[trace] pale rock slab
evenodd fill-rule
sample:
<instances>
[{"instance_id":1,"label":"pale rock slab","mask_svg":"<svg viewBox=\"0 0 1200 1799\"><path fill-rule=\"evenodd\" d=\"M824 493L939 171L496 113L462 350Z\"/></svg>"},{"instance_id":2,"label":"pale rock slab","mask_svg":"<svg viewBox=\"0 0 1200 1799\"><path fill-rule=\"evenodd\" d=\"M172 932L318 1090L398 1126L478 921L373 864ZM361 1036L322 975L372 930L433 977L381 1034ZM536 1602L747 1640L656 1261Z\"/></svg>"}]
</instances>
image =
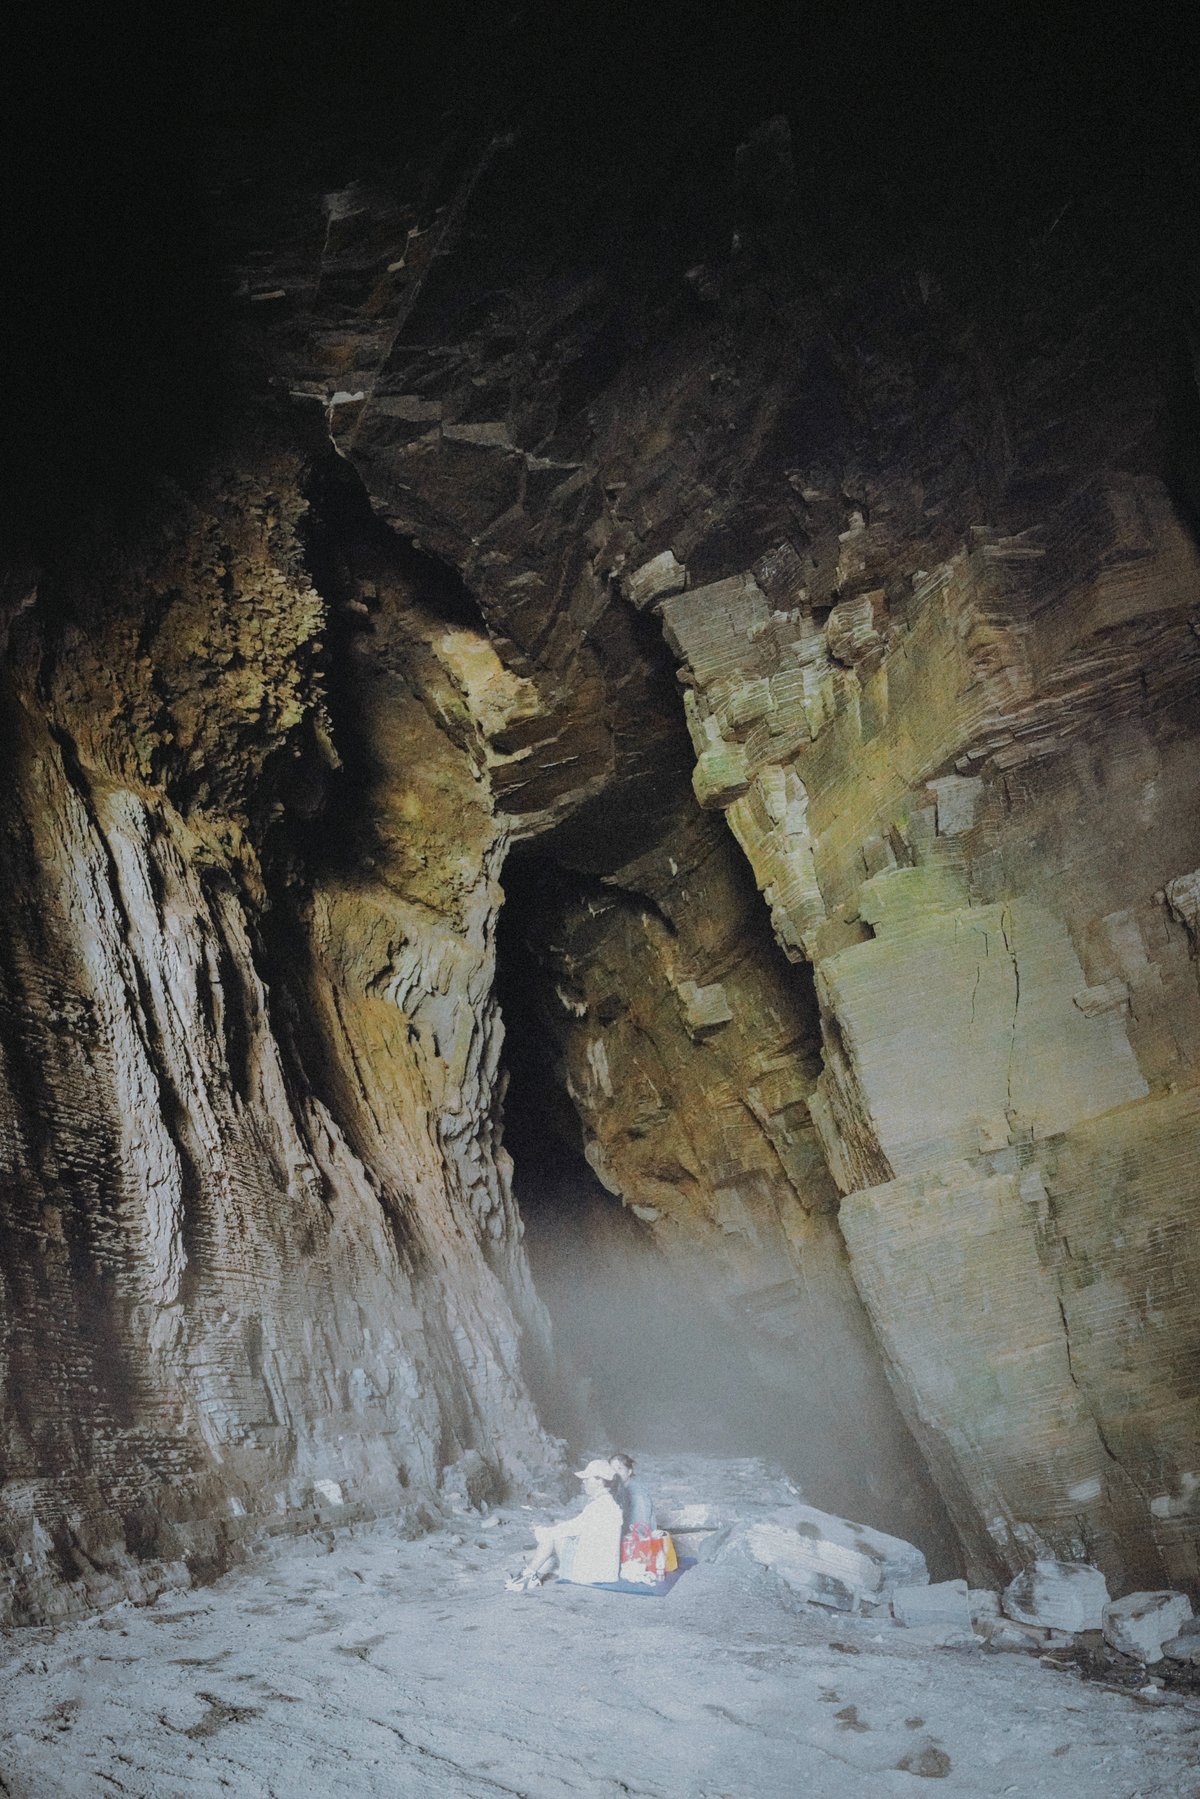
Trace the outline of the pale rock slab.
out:
<instances>
[{"instance_id":1,"label":"pale rock slab","mask_svg":"<svg viewBox=\"0 0 1200 1799\"><path fill-rule=\"evenodd\" d=\"M932 1627L949 1631L970 1631L973 1622L966 1581L960 1579L945 1582L897 1586L892 1595L892 1612L897 1621L908 1628Z\"/></svg>"},{"instance_id":2,"label":"pale rock slab","mask_svg":"<svg viewBox=\"0 0 1200 1799\"><path fill-rule=\"evenodd\" d=\"M1038 1558L1032 1567L1017 1575L1004 1592L1001 1604L1006 1615L1017 1622L1070 1632L1102 1628L1105 1608L1109 1599L1106 1580L1102 1572L1089 1564L1064 1562L1049 1558Z\"/></svg>"},{"instance_id":3,"label":"pale rock slab","mask_svg":"<svg viewBox=\"0 0 1200 1799\"><path fill-rule=\"evenodd\" d=\"M983 1620L1000 1618L1000 1596L989 1588L969 1588L968 1593L968 1610L972 1623L977 1625Z\"/></svg>"},{"instance_id":4,"label":"pale rock slab","mask_svg":"<svg viewBox=\"0 0 1200 1799\"><path fill-rule=\"evenodd\" d=\"M1192 1605L1186 1595L1167 1590L1136 1592L1110 1602L1103 1610L1103 1628L1106 1641L1119 1652L1134 1655L1148 1664L1163 1659L1165 1643L1174 1640L1193 1617Z\"/></svg>"},{"instance_id":5,"label":"pale rock slab","mask_svg":"<svg viewBox=\"0 0 1200 1799\"><path fill-rule=\"evenodd\" d=\"M692 785L699 804L706 809L723 809L747 791L750 781L745 752L740 744L719 743L710 746L700 754L693 772Z\"/></svg>"},{"instance_id":6,"label":"pale rock slab","mask_svg":"<svg viewBox=\"0 0 1200 1799\"><path fill-rule=\"evenodd\" d=\"M976 1635L994 1649L1017 1652L1039 1652L1051 1645L1051 1639L1059 1635L1064 1645L1072 1640L1069 1636L1039 1629L1033 1626L1019 1624L1011 1620L998 1617L978 1617L973 1626Z\"/></svg>"},{"instance_id":7,"label":"pale rock slab","mask_svg":"<svg viewBox=\"0 0 1200 1799\"><path fill-rule=\"evenodd\" d=\"M776 1573L793 1592L816 1604L845 1612L884 1603L899 1583L914 1587L929 1579L923 1552L907 1542L802 1505L788 1513L788 1523L759 1522L736 1531L729 1545Z\"/></svg>"}]
</instances>

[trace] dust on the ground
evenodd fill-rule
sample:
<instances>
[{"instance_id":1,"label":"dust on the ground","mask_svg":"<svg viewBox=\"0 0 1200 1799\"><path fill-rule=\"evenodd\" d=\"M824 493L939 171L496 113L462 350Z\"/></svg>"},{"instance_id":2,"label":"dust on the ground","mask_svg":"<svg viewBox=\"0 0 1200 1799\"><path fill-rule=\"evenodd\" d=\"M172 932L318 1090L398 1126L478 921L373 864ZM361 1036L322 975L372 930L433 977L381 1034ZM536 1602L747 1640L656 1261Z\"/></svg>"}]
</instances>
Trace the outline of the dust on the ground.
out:
<instances>
[{"instance_id":1,"label":"dust on the ground","mask_svg":"<svg viewBox=\"0 0 1200 1799\"><path fill-rule=\"evenodd\" d=\"M513 1505L417 1541L400 1540L385 1524L268 1544L253 1564L213 1586L56 1630L9 1632L0 1659L0 1792L12 1799L217 1799L494 1799L495 1794L555 1799L628 1794L643 1799L861 1799L922 1793L924 1780L942 1780L946 1795L1015 1795L1022 1799L1200 1799L1200 1704L1175 1694L1115 1692L1022 1655L930 1647L891 1623L795 1606L767 1572L734 1562L701 1563L660 1600L558 1585L521 1597L503 1589L546 1513ZM785 1483L754 1464L699 1461L646 1467L661 1492L748 1513L777 1500Z\"/></svg>"}]
</instances>

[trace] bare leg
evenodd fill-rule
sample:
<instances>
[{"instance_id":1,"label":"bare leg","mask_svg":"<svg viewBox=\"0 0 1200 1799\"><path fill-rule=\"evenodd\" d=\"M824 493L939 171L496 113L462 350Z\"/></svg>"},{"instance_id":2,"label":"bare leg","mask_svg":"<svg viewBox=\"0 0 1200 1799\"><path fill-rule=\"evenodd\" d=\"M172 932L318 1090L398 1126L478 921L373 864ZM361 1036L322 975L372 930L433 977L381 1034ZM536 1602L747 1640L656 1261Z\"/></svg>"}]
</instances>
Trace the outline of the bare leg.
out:
<instances>
[{"instance_id":1,"label":"bare leg","mask_svg":"<svg viewBox=\"0 0 1200 1799\"><path fill-rule=\"evenodd\" d=\"M536 1546L529 1561L516 1580L508 1584L514 1588L538 1584L558 1566L562 1546L568 1531L565 1523L553 1526L535 1526Z\"/></svg>"}]
</instances>

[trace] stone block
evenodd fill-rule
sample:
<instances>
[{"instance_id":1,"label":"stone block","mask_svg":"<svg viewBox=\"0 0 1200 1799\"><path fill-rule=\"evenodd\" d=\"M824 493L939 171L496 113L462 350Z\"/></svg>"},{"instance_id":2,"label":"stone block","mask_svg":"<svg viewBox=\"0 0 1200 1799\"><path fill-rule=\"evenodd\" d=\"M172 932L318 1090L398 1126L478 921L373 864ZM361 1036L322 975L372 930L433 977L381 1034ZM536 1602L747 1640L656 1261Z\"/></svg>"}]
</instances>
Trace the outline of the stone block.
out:
<instances>
[{"instance_id":1,"label":"stone block","mask_svg":"<svg viewBox=\"0 0 1200 1799\"><path fill-rule=\"evenodd\" d=\"M689 1532L715 1530L730 1522L729 1512L719 1506L701 1502L693 1502L665 1508L662 1519L662 1527L673 1532Z\"/></svg>"},{"instance_id":2,"label":"stone block","mask_svg":"<svg viewBox=\"0 0 1200 1799\"><path fill-rule=\"evenodd\" d=\"M685 591L687 584L687 570L669 549L654 557L622 580L621 587L625 597L637 610L645 610L663 599Z\"/></svg>"},{"instance_id":3,"label":"stone block","mask_svg":"<svg viewBox=\"0 0 1200 1799\"><path fill-rule=\"evenodd\" d=\"M950 775L932 780L928 784L936 796L936 827L938 836L949 837L960 835L972 829L979 799L983 791L983 781L978 776L968 777Z\"/></svg>"},{"instance_id":4,"label":"stone block","mask_svg":"<svg viewBox=\"0 0 1200 1799\"><path fill-rule=\"evenodd\" d=\"M970 1588L968 1592L968 1610L973 1625L985 1619L1000 1617L1000 1595L990 1589L980 1589Z\"/></svg>"},{"instance_id":5,"label":"stone block","mask_svg":"<svg viewBox=\"0 0 1200 1799\"><path fill-rule=\"evenodd\" d=\"M1018 1622L1072 1633L1102 1627L1109 1598L1106 1580L1102 1572L1089 1564L1064 1562L1049 1558L1038 1558L1032 1567L1021 1572L1006 1588L1002 1600L1004 1614Z\"/></svg>"},{"instance_id":6,"label":"stone block","mask_svg":"<svg viewBox=\"0 0 1200 1799\"><path fill-rule=\"evenodd\" d=\"M743 678L755 671L752 633L760 632L770 624L770 609L766 598L750 575L738 575L665 599L662 608L663 631L669 645L678 657L689 664L698 688L704 688L721 679Z\"/></svg>"},{"instance_id":7,"label":"stone block","mask_svg":"<svg viewBox=\"0 0 1200 1799\"><path fill-rule=\"evenodd\" d=\"M892 1612L899 1623L909 1628L935 1627L949 1631L969 1631L972 1624L966 1581L957 1579L945 1582L897 1586L892 1595Z\"/></svg>"},{"instance_id":8,"label":"stone block","mask_svg":"<svg viewBox=\"0 0 1200 1799\"><path fill-rule=\"evenodd\" d=\"M1168 1659L1200 1667L1200 1618L1193 1618L1184 1625L1178 1635L1165 1641L1162 1645L1163 1656Z\"/></svg>"},{"instance_id":9,"label":"stone block","mask_svg":"<svg viewBox=\"0 0 1200 1799\"><path fill-rule=\"evenodd\" d=\"M771 712L774 702L771 683L767 678L757 677L736 688L721 710L731 735L739 739L744 738L754 724Z\"/></svg>"},{"instance_id":10,"label":"stone block","mask_svg":"<svg viewBox=\"0 0 1200 1799\"><path fill-rule=\"evenodd\" d=\"M1106 1641L1119 1652L1136 1656L1145 1663L1153 1663L1162 1660L1164 1643L1175 1639L1194 1616L1190 1601L1183 1593L1161 1590L1135 1592L1109 1603L1103 1611L1103 1630Z\"/></svg>"},{"instance_id":11,"label":"stone block","mask_svg":"<svg viewBox=\"0 0 1200 1799\"><path fill-rule=\"evenodd\" d=\"M745 752L741 745L721 742L703 751L693 772L692 783L698 803L706 809L723 809L748 790L749 777Z\"/></svg>"},{"instance_id":12,"label":"stone block","mask_svg":"<svg viewBox=\"0 0 1200 1799\"><path fill-rule=\"evenodd\" d=\"M1129 1003L1129 989L1125 981L1115 978L1105 983L1083 989L1075 995L1073 1003L1088 1018L1094 1017L1106 1011L1123 1010Z\"/></svg>"},{"instance_id":13,"label":"stone block","mask_svg":"<svg viewBox=\"0 0 1200 1799\"><path fill-rule=\"evenodd\" d=\"M984 1617L977 1618L974 1624L975 1634L993 1649L1018 1652L1039 1652L1046 1648L1053 1633L1017 1623L1005 1617Z\"/></svg>"},{"instance_id":14,"label":"stone block","mask_svg":"<svg viewBox=\"0 0 1200 1799\"><path fill-rule=\"evenodd\" d=\"M766 1522L749 1525L735 1533L734 1545L779 1576L788 1588L811 1603L847 1612L885 1603L898 1585L915 1586L928 1579L923 1552L905 1541L806 1506L789 1509L787 1524Z\"/></svg>"},{"instance_id":15,"label":"stone block","mask_svg":"<svg viewBox=\"0 0 1200 1799\"><path fill-rule=\"evenodd\" d=\"M878 594L871 593L840 601L831 611L825 628L830 656L850 666L878 646L880 641L875 625L875 600L883 598L881 590Z\"/></svg>"}]
</instances>

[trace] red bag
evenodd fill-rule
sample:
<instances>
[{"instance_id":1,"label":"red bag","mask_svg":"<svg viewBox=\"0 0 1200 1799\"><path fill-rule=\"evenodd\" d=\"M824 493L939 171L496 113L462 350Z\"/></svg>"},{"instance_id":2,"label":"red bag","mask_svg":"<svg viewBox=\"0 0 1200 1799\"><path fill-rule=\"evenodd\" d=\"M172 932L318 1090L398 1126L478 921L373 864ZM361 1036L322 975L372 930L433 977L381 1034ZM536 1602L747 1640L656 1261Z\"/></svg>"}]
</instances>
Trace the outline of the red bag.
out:
<instances>
[{"instance_id":1,"label":"red bag","mask_svg":"<svg viewBox=\"0 0 1200 1799\"><path fill-rule=\"evenodd\" d=\"M632 1527L622 1540L620 1579L645 1584L655 1584L678 1567L674 1544L668 1532L655 1531L644 1525Z\"/></svg>"}]
</instances>

